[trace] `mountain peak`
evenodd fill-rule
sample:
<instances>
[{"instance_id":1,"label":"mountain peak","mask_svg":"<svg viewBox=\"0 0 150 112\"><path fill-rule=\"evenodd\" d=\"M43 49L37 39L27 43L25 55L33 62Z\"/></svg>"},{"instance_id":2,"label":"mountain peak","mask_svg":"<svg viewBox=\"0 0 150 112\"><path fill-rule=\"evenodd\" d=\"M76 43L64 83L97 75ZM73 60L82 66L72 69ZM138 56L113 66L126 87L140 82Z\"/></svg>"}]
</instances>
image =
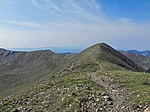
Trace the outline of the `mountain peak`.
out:
<instances>
[{"instance_id":1,"label":"mountain peak","mask_svg":"<svg viewBox=\"0 0 150 112\"><path fill-rule=\"evenodd\" d=\"M136 64L131 60L124 55L122 54L118 51L113 48L107 44L105 43L99 43L97 44L96 44L86 49L79 54L78 58L82 60L95 58L96 59L103 61L107 61L108 62L113 63L122 67L126 68L130 70L137 71L143 71L143 69L142 69Z\"/></svg>"},{"instance_id":2,"label":"mountain peak","mask_svg":"<svg viewBox=\"0 0 150 112\"><path fill-rule=\"evenodd\" d=\"M94 45L97 45L106 46L110 46L108 44L103 42L104 43L98 43Z\"/></svg>"},{"instance_id":3,"label":"mountain peak","mask_svg":"<svg viewBox=\"0 0 150 112\"><path fill-rule=\"evenodd\" d=\"M106 43L98 43L90 47L97 47L95 46L100 47L111 47Z\"/></svg>"},{"instance_id":4,"label":"mountain peak","mask_svg":"<svg viewBox=\"0 0 150 112\"><path fill-rule=\"evenodd\" d=\"M112 47L105 43L100 43L96 44L90 47L91 48L97 50L98 50L99 53L105 52L109 52L113 50L114 52L114 49Z\"/></svg>"},{"instance_id":5,"label":"mountain peak","mask_svg":"<svg viewBox=\"0 0 150 112\"><path fill-rule=\"evenodd\" d=\"M86 58L91 57L99 57L99 55L101 55L103 53L108 53L109 54L111 52L115 52L116 50L112 48L112 47L105 43L98 43L94 45L90 47L89 47L80 53L82 55L86 55L84 56L85 58L88 57Z\"/></svg>"}]
</instances>

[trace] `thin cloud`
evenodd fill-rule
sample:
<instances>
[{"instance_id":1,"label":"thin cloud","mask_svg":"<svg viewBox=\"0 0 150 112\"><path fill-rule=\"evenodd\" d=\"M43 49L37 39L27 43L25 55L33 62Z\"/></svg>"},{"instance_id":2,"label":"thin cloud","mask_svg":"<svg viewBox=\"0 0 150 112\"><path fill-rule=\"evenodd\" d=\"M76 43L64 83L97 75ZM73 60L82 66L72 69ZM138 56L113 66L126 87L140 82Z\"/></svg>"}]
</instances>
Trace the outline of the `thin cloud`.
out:
<instances>
[{"instance_id":1,"label":"thin cloud","mask_svg":"<svg viewBox=\"0 0 150 112\"><path fill-rule=\"evenodd\" d=\"M132 19L124 17L123 17L119 19L119 21L126 22L131 22L132 20Z\"/></svg>"},{"instance_id":2,"label":"thin cloud","mask_svg":"<svg viewBox=\"0 0 150 112\"><path fill-rule=\"evenodd\" d=\"M100 9L100 5L98 4L96 0L65 0L58 1L52 0L29 0L29 2L30 2L35 6L42 8L44 8L44 9L49 11L50 15L53 16L57 17L57 20L65 21L76 22L90 22L90 20L93 24L93 19L97 21L98 19L102 18L101 15L102 17L101 13L102 14Z\"/></svg>"},{"instance_id":3,"label":"thin cloud","mask_svg":"<svg viewBox=\"0 0 150 112\"><path fill-rule=\"evenodd\" d=\"M28 21L13 21L7 20L9 21L0 21L1 24L6 24L12 26L18 26L18 28L23 28L21 27L28 28L36 28L36 29L41 27L43 24L43 23L36 22Z\"/></svg>"},{"instance_id":4,"label":"thin cloud","mask_svg":"<svg viewBox=\"0 0 150 112\"><path fill-rule=\"evenodd\" d=\"M116 20L111 20L108 18L106 18L104 13L101 9L101 5L95 0L63 0L59 1L60 3L56 0L29 0L28 2L34 7L38 8L39 10L46 11L48 16L53 16L57 19L42 20L32 21L33 20L25 21L9 20L1 21L0 23L7 24L11 26L18 26L16 30L13 27L9 28L8 27L4 29L2 26L0 29L0 45L3 47L35 47L56 46L60 47L69 46L79 46L84 47L94 43L101 42L107 42L112 44L117 45L123 48L127 48L124 43L133 43L133 40L137 41L141 41L146 40L146 43L150 41L149 35L150 35L150 23L137 23L129 18L119 18Z\"/></svg>"}]
</instances>

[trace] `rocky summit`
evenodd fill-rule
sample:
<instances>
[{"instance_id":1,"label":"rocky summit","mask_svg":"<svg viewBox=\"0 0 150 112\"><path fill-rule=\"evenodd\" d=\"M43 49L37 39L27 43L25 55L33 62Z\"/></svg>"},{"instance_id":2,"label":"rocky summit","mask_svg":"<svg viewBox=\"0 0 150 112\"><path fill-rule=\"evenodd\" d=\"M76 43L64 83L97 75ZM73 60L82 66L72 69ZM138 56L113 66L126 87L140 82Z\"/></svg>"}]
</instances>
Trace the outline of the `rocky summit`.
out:
<instances>
[{"instance_id":1,"label":"rocky summit","mask_svg":"<svg viewBox=\"0 0 150 112\"><path fill-rule=\"evenodd\" d=\"M150 77L149 70L144 68L142 63L138 64L139 58L134 57L134 59L126 53L120 52L105 43L99 43L88 48L84 50L78 54L59 54L49 50L45 50L28 52L11 51L3 49L0 49L0 112L150 112Z\"/></svg>"}]
</instances>

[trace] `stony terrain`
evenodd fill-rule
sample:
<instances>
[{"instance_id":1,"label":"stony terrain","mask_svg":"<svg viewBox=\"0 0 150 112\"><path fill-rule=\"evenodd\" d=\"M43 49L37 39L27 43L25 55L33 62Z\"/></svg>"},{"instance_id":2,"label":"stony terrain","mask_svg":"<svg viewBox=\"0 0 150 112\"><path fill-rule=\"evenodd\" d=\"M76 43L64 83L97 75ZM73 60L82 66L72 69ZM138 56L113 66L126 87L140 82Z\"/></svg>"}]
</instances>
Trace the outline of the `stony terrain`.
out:
<instances>
[{"instance_id":1,"label":"stony terrain","mask_svg":"<svg viewBox=\"0 0 150 112\"><path fill-rule=\"evenodd\" d=\"M120 53L109 46L105 44L98 44L85 50L78 55L74 56L73 58L67 59L66 63L61 64L61 67L54 72L49 75L46 79L15 94L4 98L0 100L0 112L150 112L150 73L143 73L144 69L141 68L136 64L125 56Z\"/></svg>"}]
</instances>

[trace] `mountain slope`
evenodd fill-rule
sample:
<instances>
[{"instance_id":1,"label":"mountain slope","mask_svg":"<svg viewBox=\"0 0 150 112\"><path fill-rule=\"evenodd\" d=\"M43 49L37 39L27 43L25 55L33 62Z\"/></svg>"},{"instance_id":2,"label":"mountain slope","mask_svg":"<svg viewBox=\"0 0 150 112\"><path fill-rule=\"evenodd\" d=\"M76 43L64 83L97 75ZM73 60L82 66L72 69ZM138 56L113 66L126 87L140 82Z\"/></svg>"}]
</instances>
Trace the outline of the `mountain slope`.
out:
<instances>
[{"instance_id":1,"label":"mountain slope","mask_svg":"<svg viewBox=\"0 0 150 112\"><path fill-rule=\"evenodd\" d=\"M108 45L104 43L100 43L90 47L86 49L79 54L78 55L68 54L57 54L49 50L45 50L28 52L21 52L9 51L4 49L0 49L0 93L1 93L0 97L4 97L18 92L18 91L31 86L45 79L49 77L60 69L65 67L74 62L87 60L91 60L106 61L112 63L129 70L136 71L145 71L142 69L136 64L125 56Z\"/></svg>"},{"instance_id":2,"label":"mountain slope","mask_svg":"<svg viewBox=\"0 0 150 112\"><path fill-rule=\"evenodd\" d=\"M80 59L86 59L90 58L88 59L95 58L100 60L104 60L118 65L127 69L135 71L144 71L143 69L136 64L131 60L124 55L119 52L108 45L104 43L99 43L101 44L97 44L90 47L80 53L78 57Z\"/></svg>"},{"instance_id":3,"label":"mountain slope","mask_svg":"<svg viewBox=\"0 0 150 112\"><path fill-rule=\"evenodd\" d=\"M60 65L61 65L71 58L72 58L72 55L58 54L55 53L49 50L38 51L28 52L18 52L1 49L0 52L0 93L1 93L0 97L6 96L16 92L27 87L39 82L41 80L46 79L46 77L53 73L56 69L56 68L59 69Z\"/></svg>"},{"instance_id":4,"label":"mountain slope","mask_svg":"<svg viewBox=\"0 0 150 112\"><path fill-rule=\"evenodd\" d=\"M79 54L72 57L69 56L68 58L60 63L61 67L56 68L52 74L47 75L48 77L46 80L32 86L16 95L0 100L0 111L4 112L11 111L13 112L24 111L22 112L29 111L58 112L66 111L69 112L123 112L140 112L148 110L149 111L150 104L149 100L150 98L149 94L150 88L149 84L150 80L150 76L148 73L138 72L143 70L139 67L132 61L125 56L106 44L102 43L103 44L97 44L85 50Z\"/></svg>"},{"instance_id":5,"label":"mountain slope","mask_svg":"<svg viewBox=\"0 0 150 112\"><path fill-rule=\"evenodd\" d=\"M132 60L142 68L148 71L150 70L150 57L148 56L144 56L140 54L137 54L126 51L121 51L122 55L123 54Z\"/></svg>"}]
</instances>

